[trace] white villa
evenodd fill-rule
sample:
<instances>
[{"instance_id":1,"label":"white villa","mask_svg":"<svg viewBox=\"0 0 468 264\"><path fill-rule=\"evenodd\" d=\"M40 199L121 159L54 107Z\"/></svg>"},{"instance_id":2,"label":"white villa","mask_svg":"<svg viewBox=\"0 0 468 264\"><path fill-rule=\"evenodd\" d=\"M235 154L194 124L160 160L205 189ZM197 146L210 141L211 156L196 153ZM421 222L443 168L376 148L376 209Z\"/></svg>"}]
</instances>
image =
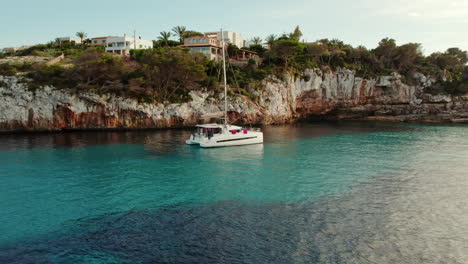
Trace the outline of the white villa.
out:
<instances>
[{"instance_id":1,"label":"white villa","mask_svg":"<svg viewBox=\"0 0 468 264\"><path fill-rule=\"evenodd\" d=\"M114 37L108 37L105 42L106 43L105 50L107 52L116 53L122 55L129 55L131 49L148 49L153 48L153 44L152 40L144 40L139 37L138 38L134 37L129 37L125 35L124 36Z\"/></svg>"},{"instance_id":2,"label":"white villa","mask_svg":"<svg viewBox=\"0 0 468 264\"><path fill-rule=\"evenodd\" d=\"M239 48L241 48L245 46L245 41L241 35L240 33L228 31L224 31L222 35L221 36L221 32L209 32L204 34L210 37L214 37L218 39L219 40L223 40L224 38L224 41L235 45Z\"/></svg>"},{"instance_id":3,"label":"white villa","mask_svg":"<svg viewBox=\"0 0 468 264\"><path fill-rule=\"evenodd\" d=\"M81 43L81 39L77 37L58 37L60 38L56 38L62 43L74 43L79 44Z\"/></svg>"},{"instance_id":4,"label":"white villa","mask_svg":"<svg viewBox=\"0 0 468 264\"><path fill-rule=\"evenodd\" d=\"M219 32L208 32L201 36L195 36L184 39L184 44L181 46L187 48L192 52L198 52L203 54L211 60L218 60L222 58L222 42L224 39L226 47L230 44L236 45L239 48L245 47L245 41L242 37L240 33L228 31L224 31L223 33ZM243 53L242 57L249 59L256 54L243 49Z\"/></svg>"}]
</instances>

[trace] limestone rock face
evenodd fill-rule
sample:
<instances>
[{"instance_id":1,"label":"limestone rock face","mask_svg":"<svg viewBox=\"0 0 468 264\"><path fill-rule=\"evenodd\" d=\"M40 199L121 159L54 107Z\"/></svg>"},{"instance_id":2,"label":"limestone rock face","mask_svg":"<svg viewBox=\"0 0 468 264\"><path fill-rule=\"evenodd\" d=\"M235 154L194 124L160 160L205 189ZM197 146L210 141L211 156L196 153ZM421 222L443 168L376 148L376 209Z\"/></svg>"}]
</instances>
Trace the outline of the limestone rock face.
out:
<instances>
[{"instance_id":1,"label":"limestone rock face","mask_svg":"<svg viewBox=\"0 0 468 264\"><path fill-rule=\"evenodd\" d=\"M309 69L299 74L286 74L280 78L271 75L255 87L250 87L249 92L256 97L254 101L244 96L228 97L228 106L230 122L240 124L262 124L283 123L315 116L337 119L355 119L405 121L422 120L464 122L468 120L468 97L435 96L424 93L424 89L435 81L421 74L414 75L420 84L413 86L402 83L400 75L384 76L373 79L364 79L356 76L354 71L343 69L334 72ZM140 103L135 100L111 95L99 95L91 93L74 94L67 90L58 90L53 87L45 87L30 92L27 83L21 81L21 77L10 77L0 76L0 131L32 130L30 131L74 129L134 129L183 127L192 126L200 122L203 115L224 110L223 95L218 97L211 93L199 91L191 92L192 102L179 104L158 104Z\"/></svg>"}]
</instances>

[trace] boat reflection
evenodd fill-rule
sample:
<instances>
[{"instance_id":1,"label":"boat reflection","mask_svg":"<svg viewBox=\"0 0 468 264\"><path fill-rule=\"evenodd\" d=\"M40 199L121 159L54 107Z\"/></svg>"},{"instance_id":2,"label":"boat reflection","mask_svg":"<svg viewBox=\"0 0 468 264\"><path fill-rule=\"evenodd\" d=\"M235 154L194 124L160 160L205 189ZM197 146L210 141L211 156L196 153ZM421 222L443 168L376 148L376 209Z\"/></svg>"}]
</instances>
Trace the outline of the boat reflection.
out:
<instances>
[{"instance_id":1,"label":"boat reflection","mask_svg":"<svg viewBox=\"0 0 468 264\"><path fill-rule=\"evenodd\" d=\"M202 148L191 148L195 151L199 152L198 155L204 159L213 159L225 162L240 160L258 160L263 158L264 154L264 144L253 144L255 145L238 146L223 148L202 149Z\"/></svg>"}]
</instances>

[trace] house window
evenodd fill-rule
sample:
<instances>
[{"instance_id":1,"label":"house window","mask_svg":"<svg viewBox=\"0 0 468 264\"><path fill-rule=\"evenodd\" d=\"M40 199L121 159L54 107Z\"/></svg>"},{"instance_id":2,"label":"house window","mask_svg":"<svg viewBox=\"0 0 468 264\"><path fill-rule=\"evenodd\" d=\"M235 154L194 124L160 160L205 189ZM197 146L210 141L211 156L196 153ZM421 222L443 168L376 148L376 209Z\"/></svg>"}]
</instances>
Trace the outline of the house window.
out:
<instances>
[{"instance_id":1,"label":"house window","mask_svg":"<svg viewBox=\"0 0 468 264\"><path fill-rule=\"evenodd\" d=\"M95 40L92 42L95 44L97 44L97 41Z\"/></svg>"},{"instance_id":2,"label":"house window","mask_svg":"<svg viewBox=\"0 0 468 264\"><path fill-rule=\"evenodd\" d=\"M139 47L140 49L143 48L143 45L140 44Z\"/></svg>"}]
</instances>

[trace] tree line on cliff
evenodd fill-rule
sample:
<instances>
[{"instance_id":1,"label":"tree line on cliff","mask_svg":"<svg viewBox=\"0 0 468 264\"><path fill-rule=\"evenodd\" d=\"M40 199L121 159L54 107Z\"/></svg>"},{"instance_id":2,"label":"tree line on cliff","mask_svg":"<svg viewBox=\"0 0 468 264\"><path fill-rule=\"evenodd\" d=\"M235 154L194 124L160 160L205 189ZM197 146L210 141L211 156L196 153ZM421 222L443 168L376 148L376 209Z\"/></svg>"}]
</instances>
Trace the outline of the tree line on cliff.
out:
<instances>
[{"instance_id":1,"label":"tree line on cliff","mask_svg":"<svg viewBox=\"0 0 468 264\"><path fill-rule=\"evenodd\" d=\"M208 60L198 53L192 53L181 47L175 46L182 42L184 37L199 33L195 31L186 31L184 27L177 27L172 30L177 33L178 41L168 39L173 35L163 31L160 38L155 42L156 47L150 50L134 50L131 57L122 57L105 53L102 48L90 47L85 44L81 45L50 43L29 48L16 55L21 55L50 53L60 51L68 54L69 59L59 65L47 66L43 64L0 64L0 75L13 75L23 71L33 82L32 86L52 85L59 88L70 88L76 91L91 91L99 93L110 93L137 98L144 101L177 102L189 100L189 91L201 88L219 90L218 81L221 75L221 67L219 63ZM234 87L233 91L250 97L244 88L263 79L272 74L282 75L284 71L300 72L307 68L319 68L325 71L346 68L355 70L358 76L370 78L397 72L404 76L411 85L416 72L435 77L438 81L428 92L438 93L461 94L468 92L468 56L466 51L454 48L424 56L421 45L417 43L398 45L394 39L384 38L376 48L370 50L362 46L354 47L336 39L323 39L310 43L301 42L302 34L298 26L292 33L279 35L269 35L265 40L265 44L258 36L252 40L252 45L243 48L256 52L262 59L260 64L252 60L243 67L228 65L228 82ZM233 57L241 50L232 44L228 49L228 54Z\"/></svg>"}]
</instances>

